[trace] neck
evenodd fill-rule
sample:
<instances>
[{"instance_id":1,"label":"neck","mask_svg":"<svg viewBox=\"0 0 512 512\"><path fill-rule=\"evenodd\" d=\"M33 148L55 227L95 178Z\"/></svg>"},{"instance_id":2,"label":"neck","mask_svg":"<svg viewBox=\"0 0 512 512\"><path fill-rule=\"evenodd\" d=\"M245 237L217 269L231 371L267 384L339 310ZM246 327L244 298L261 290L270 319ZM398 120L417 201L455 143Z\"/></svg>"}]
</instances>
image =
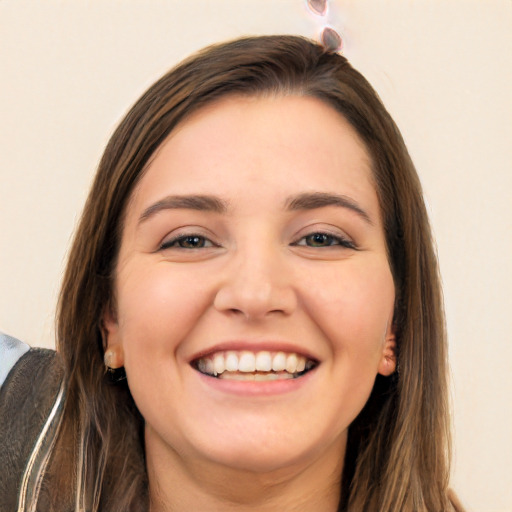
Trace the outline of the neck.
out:
<instances>
[{"instance_id":1,"label":"neck","mask_svg":"<svg viewBox=\"0 0 512 512\"><path fill-rule=\"evenodd\" d=\"M336 512L340 498L340 484L346 439L341 446L333 446L324 454L311 461L300 463L266 472L257 472L228 467L208 461L188 458L184 460L162 440L153 432L148 432L146 427L146 462L148 471L151 512L187 512L194 510L250 512L251 511L268 512L277 510L299 512L309 512L313 510L321 510L325 512Z\"/></svg>"}]
</instances>

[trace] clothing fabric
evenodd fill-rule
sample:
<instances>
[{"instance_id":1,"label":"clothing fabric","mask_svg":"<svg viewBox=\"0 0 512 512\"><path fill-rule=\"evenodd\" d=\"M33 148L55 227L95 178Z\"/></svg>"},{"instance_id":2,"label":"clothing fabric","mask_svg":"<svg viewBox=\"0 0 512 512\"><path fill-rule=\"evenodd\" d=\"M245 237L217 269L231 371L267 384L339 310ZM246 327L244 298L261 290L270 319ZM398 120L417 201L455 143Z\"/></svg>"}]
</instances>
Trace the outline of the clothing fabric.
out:
<instances>
[{"instance_id":1,"label":"clothing fabric","mask_svg":"<svg viewBox=\"0 0 512 512\"><path fill-rule=\"evenodd\" d=\"M22 342L17 339L0 332L0 389L7 376L20 357L30 349L28 345Z\"/></svg>"},{"instance_id":2,"label":"clothing fabric","mask_svg":"<svg viewBox=\"0 0 512 512\"><path fill-rule=\"evenodd\" d=\"M0 374L4 376L0 392L0 512L28 512L32 504L37 502L43 475L56 439L62 413L65 392L63 384L63 367L55 351L36 348L32 349L25 344L9 336L4 335L0 336Z\"/></svg>"}]
</instances>

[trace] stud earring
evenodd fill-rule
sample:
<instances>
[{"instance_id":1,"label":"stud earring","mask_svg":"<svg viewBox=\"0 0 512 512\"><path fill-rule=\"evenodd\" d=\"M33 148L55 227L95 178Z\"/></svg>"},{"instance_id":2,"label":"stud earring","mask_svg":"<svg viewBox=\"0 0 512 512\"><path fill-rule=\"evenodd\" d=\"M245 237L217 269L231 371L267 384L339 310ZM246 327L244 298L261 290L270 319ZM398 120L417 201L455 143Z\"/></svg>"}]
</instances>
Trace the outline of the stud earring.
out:
<instances>
[{"instance_id":1,"label":"stud earring","mask_svg":"<svg viewBox=\"0 0 512 512\"><path fill-rule=\"evenodd\" d=\"M106 349L104 356L104 362L106 369L107 374L110 382L116 383L122 381L126 379L126 374L124 366L123 367L120 361L119 362L120 357L119 353L113 349Z\"/></svg>"}]
</instances>

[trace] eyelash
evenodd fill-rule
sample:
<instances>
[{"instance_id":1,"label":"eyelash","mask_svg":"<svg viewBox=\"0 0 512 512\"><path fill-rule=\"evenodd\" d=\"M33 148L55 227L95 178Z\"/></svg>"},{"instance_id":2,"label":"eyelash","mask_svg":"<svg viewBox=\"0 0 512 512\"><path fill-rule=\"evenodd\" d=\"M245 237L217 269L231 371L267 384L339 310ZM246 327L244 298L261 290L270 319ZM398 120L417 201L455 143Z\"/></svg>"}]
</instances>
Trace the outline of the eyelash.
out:
<instances>
[{"instance_id":1,"label":"eyelash","mask_svg":"<svg viewBox=\"0 0 512 512\"><path fill-rule=\"evenodd\" d=\"M163 250L173 248L185 249L187 250L208 248L213 247L217 247L217 245L207 238L201 235L193 234L187 234L185 235L179 235L170 240L163 242L160 247L160 250ZM179 244L187 240L193 239L201 241L203 243L198 247L185 247ZM206 246L203 244L208 244Z\"/></svg>"},{"instance_id":2,"label":"eyelash","mask_svg":"<svg viewBox=\"0 0 512 512\"><path fill-rule=\"evenodd\" d=\"M300 246L316 248L327 248L339 246L345 248L352 249L356 249L355 244L350 240L344 237L335 235L328 233L319 231L302 236L298 241L291 244L295 246ZM325 241L330 242L326 245L307 245L307 240L318 236L324 237ZM306 243L300 243L304 240Z\"/></svg>"},{"instance_id":3,"label":"eyelash","mask_svg":"<svg viewBox=\"0 0 512 512\"><path fill-rule=\"evenodd\" d=\"M300 246L316 248L326 248L338 246L350 249L357 249L353 242L346 238L319 231L311 233L302 237L297 241L291 244L294 246ZM219 247L217 245L207 238L201 235L193 234L188 234L184 235L180 235L170 240L163 242L160 247L160 250L175 248L190 250L195 249L200 249L214 247ZM308 245L307 240L319 236L324 237L324 241L328 242L327 245ZM186 247L180 244L184 243L188 238L189 242L193 239L201 245L194 247ZM304 241L307 243L300 243Z\"/></svg>"}]
</instances>

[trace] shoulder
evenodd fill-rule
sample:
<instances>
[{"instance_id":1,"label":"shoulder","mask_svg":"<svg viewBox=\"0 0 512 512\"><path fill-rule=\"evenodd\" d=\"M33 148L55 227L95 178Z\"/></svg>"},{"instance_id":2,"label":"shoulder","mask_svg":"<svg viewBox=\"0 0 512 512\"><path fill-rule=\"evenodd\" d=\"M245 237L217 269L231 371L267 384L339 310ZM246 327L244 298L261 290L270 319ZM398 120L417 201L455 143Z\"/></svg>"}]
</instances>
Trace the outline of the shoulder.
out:
<instances>
[{"instance_id":1,"label":"shoulder","mask_svg":"<svg viewBox=\"0 0 512 512\"><path fill-rule=\"evenodd\" d=\"M26 344L10 336L0 333L0 409L11 405L17 409L21 409L21 403L36 397L48 395L59 387L63 374L63 370L60 359L54 350L38 348L32 348ZM40 407L45 403L38 400L34 404Z\"/></svg>"},{"instance_id":2,"label":"shoulder","mask_svg":"<svg viewBox=\"0 0 512 512\"><path fill-rule=\"evenodd\" d=\"M60 359L54 350L31 348L27 345L9 336L0 335L0 375L2 382L0 389L0 467L4 468L0 473L0 510L17 510L15 506L19 495L25 470L34 454L41 437L41 432L48 432L47 424L61 387L64 372Z\"/></svg>"},{"instance_id":3,"label":"shoulder","mask_svg":"<svg viewBox=\"0 0 512 512\"><path fill-rule=\"evenodd\" d=\"M12 337L0 332L0 388L10 372L17 362L25 353L29 351L30 347L26 344Z\"/></svg>"},{"instance_id":4,"label":"shoulder","mask_svg":"<svg viewBox=\"0 0 512 512\"><path fill-rule=\"evenodd\" d=\"M0 332L0 391L8 385L14 376L20 371L30 369L38 371L58 371L61 366L56 353L54 350L39 348L32 348L25 343L9 335Z\"/></svg>"}]
</instances>

